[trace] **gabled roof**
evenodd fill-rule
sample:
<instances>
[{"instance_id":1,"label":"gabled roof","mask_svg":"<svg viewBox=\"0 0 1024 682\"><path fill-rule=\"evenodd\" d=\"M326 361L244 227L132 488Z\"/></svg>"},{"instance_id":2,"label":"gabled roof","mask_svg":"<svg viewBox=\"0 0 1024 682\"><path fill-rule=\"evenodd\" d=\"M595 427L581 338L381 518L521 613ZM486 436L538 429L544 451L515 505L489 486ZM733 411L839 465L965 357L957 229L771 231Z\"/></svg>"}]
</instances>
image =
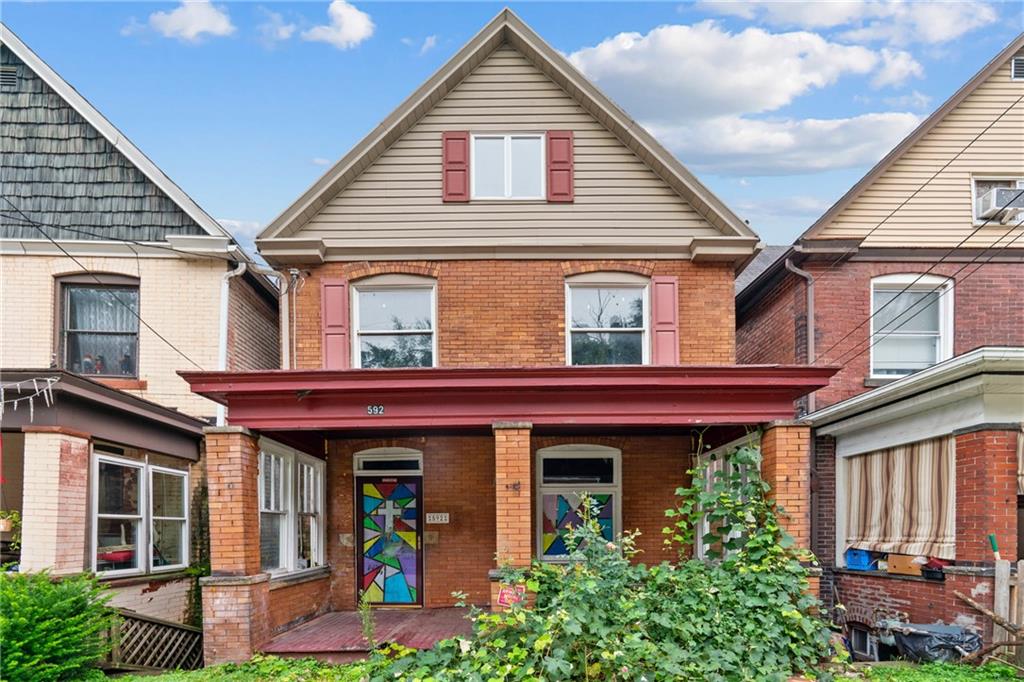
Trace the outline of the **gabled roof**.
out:
<instances>
[{"instance_id":1,"label":"gabled roof","mask_svg":"<svg viewBox=\"0 0 1024 682\"><path fill-rule=\"evenodd\" d=\"M756 234L649 133L606 96L562 56L542 39L513 12L506 7L430 78L263 230L256 242L289 236L313 216L333 197L356 178L493 52L500 45L508 43L563 89L632 151L725 236L757 240Z\"/></svg>"},{"instance_id":2,"label":"gabled roof","mask_svg":"<svg viewBox=\"0 0 1024 682\"><path fill-rule=\"evenodd\" d=\"M911 148L933 129L946 115L960 104L1015 54L1024 47L1024 33L1021 33L996 56L906 137L849 190L799 237L797 241L813 239L837 216L868 187L884 173L907 151Z\"/></svg>"},{"instance_id":3,"label":"gabled roof","mask_svg":"<svg viewBox=\"0 0 1024 682\"><path fill-rule=\"evenodd\" d=\"M197 225L210 236L226 238L234 242L230 233L226 230L166 175L137 147L75 89L59 75L24 43L4 24L0 22L0 42L8 49L105 139ZM251 260L248 256L243 254L246 260Z\"/></svg>"}]
</instances>

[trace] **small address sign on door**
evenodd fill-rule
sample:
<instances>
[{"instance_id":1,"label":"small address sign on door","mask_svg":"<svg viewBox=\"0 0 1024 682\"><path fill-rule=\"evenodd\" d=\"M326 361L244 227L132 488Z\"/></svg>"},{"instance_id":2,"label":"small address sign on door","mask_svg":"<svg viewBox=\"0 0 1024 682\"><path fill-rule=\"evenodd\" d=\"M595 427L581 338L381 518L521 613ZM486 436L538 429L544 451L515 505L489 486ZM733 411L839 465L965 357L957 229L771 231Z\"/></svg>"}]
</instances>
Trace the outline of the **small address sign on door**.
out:
<instances>
[{"instance_id":1,"label":"small address sign on door","mask_svg":"<svg viewBox=\"0 0 1024 682\"><path fill-rule=\"evenodd\" d=\"M366 408L367 415L374 416L380 416L385 414L385 409L384 405L380 404L369 404Z\"/></svg>"}]
</instances>

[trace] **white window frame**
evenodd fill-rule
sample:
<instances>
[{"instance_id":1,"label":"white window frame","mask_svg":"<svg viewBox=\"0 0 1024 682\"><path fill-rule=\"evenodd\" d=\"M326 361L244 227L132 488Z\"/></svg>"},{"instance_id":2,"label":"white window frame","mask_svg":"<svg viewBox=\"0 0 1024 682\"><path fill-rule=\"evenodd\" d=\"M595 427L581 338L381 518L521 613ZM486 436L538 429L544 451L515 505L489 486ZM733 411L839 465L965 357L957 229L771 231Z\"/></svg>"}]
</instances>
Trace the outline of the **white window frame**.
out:
<instances>
[{"instance_id":1,"label":"white window frame","mask_svg":"<svg viewBox=\"0 0 1024 682\"><path fill-rule=\"evenodd\" d=\"M885 275L873 278L869 288L870 331L869 362L869 377L875 379L897 379L910 374L880 374L875 372L875 350L877 345L876 336L876 313L874 301L876 290L901 290L909 286L908 292L930 292L938 286L942 287L935 292L938 296L939 333L938 354L934 364L944 361L953 356L954 309L954 281L950 278L934 275L922 275L910 273ZM911 336L921 334L895 332L895 334L886 334L883 338L902 335ZM903 321L911 319L908 315Z\"/></svg>"},{"instance_id":2,"label":"white window frame","mask_svg":"<svg viewBox=\"0 0 1024 682\"><path fill-rule=\"evenodd\" d=\"M157 572L181 570L187 567L190 563L189 550L190 526L189 513L189 479L187 471L154 465L150 465L148 473L149 493L149 520L148 529L150 530L149 557L152 572ZM181 563L157 567L152 565L154 548L152 528L156 520L182 521L183 533L181 543L181 556L185 560ZM153 510L153 473L175 476L180 478L184 487L183 502L183 517L156 516Z\"/></svg>"},{"instance_id":3,"label":"white window frame","mask_svg":"<svg viewBox=\"0 0 1024 682\"><path fill-rule=\"evenodd\" d=\"M514 133L492 132L471 134L470 147L470 192L471 200L519 201L540 200L546 199L546 163L546 134L538 132L518 132ZM513 138L526 139L536 139L540 141L540 193L535 196L512 196L512 176L511 169L512 165L511 144ZM475 178L476 158L475 148L477 139L504 139L504 196L482 196L477 194Z\"/></svg>"},{"instance_id":4,"label":"white window frame","mask_svg":"<svg viewBox=\"0 0 1024 682\"><path fill-rule=\"evenodd\" d=\"M326 544L326 470L325 461L266 438L259 440L260 468L258 476L260 521L263 513L282 513L284 530L281 542L282 566L268 571L272 577L289 576L319 570L327 565L325 548ZM309 465L316 471L318 482L316 494L319 521L316 525L316 536L312 541L315 566L301 569L297 567L298 559L298 463ZM264 480L263 453L282 458L283 488L282 511L265 508L263 496Z\"/></svg>"},{"instance_id":5,"label":"white window frame","mask_svg":"<svg viewBox=\"0 0 1024 682\"><path fill-rule=\"evenodd\" d=\"M1020 63L1024 64L1024 56L1015 56L1011 58L1010 69L1010 81L1024 81L1024 77L1014 77L1014 68L1016 63Z\"/></svg>"},{"instance_id":6,"label":"white window frame","mask_svg":"<svg viewBox=\"0 0 1024 682\"><path fill-rule=\"evenodd\" d=\"M438 335L437 288L435 279L426 277L407 275L381 275L351 284L350 302L352 338L351 349L351 367L361 369L361 339L362 335L373 336L424 335L428 330L361 330L359 324L359 295L364 292L430 290L431 333L431 343L432 367L438 367Z\"/></svg>"},{"instance_id":7,"label":"white window frame","mask_svg":"<svg viewBox=\"0 0 1024 682\"><path fill-rule=\"evenodd\" d=\"M90 518L92 526L90 536L91 571L98 576L104 578L153 574L181 570L190 564L190 480L188 470L151 465L147 462L124 457L93 448L91 459L91 501ZM184 480L185 490L184 508L185 518L182 554L186 563L167 566L154 567L152 560L152 471L182 476ZM98 570L98 548L99 522L100 518L123 519L137 519L139 524L136 542L137 568L102 571ZM101 462L139 470L139 515L131 515L99 513L99 470Z\"/></svg>"},{"instance_id":8,"label":"white window frame","mask_svg":"<svg viewBox=\"0 0 1024 682\"><path fill-rule=\"evenodd\" d=\"M641 345L642 351L642 359L640 365L649 365L651 361L650 280L645 277L628 273L588 273L566 278L564 288L565 306L564 310L565 320L565 351L566 365L572 366L572 332L591 333L617 333L642 331ZM642 328L573 328L572 323L572 289L595 289L609 288L624 289L634 288L642 290L642 299L643 309L642 316L643 324Z\"/></svg>"},{"instance_id":9,"label":"white window frame","mask_svg":"<svg viewBox=\"0 0 1024 682\"><path fill-rule=\"evenodd\" d=\"M584 444L567 444L538 449L535 458L536 465L535 482L535 551L538 560L553 563L566 563L570 556L552 557L545 557L543 551L543 494L609 493L613 494L613 536L618 537L622 532L622 466L620 449L602 445ZM543 482L543 467L544 459L556 459L589 458L611 458L613 462L613 484L587 484L587 489L582 489L578 486Z\"/></svg>"},{"instance_id":10,"label":"white window frame","mask_svg":"<svg viewBox=\"0 0 1024 682\"><path fill-rule=\"evenodd\" d=\"M988 225L1000 225L999 221L995 219L991 219L979 218L977 214L977 200L979 196L977 189L977 182L1005 182L1016 183L1016 189L1024 189L1024 176L1008 175L996 175L992 176L976 175L971 176L971 213L974 226L985 224L987 219ZM1021 215L1022 219L1024 219L1024 214Z\"/></svg>"}]
</instances>

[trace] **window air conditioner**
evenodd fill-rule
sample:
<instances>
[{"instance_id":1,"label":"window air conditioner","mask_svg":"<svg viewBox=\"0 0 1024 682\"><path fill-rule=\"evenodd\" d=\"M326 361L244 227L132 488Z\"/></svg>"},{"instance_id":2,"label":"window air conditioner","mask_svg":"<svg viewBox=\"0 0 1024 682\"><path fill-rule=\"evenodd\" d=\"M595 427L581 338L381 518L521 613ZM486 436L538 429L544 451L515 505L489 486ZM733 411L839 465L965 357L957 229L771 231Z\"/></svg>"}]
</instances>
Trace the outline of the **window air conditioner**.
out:
<instances>
[{"instance_id":1,"label":"window air conditioner","mask_svg":"<svg viewBox=\"0 0 1024 682\"><path fill-rule=\"evenodd\" d=\"M994 188L977 197L976 215L980 219L987 219L995 217L1003 211L1009 209L1018 214L1024 207L1024 186L1015 188Z\"/></svg>"}]
</instances>

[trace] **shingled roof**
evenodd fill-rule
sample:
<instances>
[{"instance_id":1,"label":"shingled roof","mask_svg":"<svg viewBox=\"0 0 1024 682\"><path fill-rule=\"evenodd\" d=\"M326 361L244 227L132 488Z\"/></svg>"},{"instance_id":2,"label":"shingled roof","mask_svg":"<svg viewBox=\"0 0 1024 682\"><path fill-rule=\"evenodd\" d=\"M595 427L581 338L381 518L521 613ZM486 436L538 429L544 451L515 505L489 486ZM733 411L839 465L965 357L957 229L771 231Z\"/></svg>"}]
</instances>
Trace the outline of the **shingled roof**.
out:
<instances>
[{"instance_id":1,"label":"shingled roof","mask_svg":"<svg viewBox=\"0 0 1024 682\"><path fill-rule=\"evenodd\" d=\"M50 238L65 240L125 239L140 241L163 241L171 235L196 235L231 236L209 216L76 91L18 39L7 27L0 24L0 65L9 77L14 72L13 86L0 87L0 186L4 201L0 201L0 239L38 239L45 238L32 222L47 226Z\"/></svg>"}]
</instances>

